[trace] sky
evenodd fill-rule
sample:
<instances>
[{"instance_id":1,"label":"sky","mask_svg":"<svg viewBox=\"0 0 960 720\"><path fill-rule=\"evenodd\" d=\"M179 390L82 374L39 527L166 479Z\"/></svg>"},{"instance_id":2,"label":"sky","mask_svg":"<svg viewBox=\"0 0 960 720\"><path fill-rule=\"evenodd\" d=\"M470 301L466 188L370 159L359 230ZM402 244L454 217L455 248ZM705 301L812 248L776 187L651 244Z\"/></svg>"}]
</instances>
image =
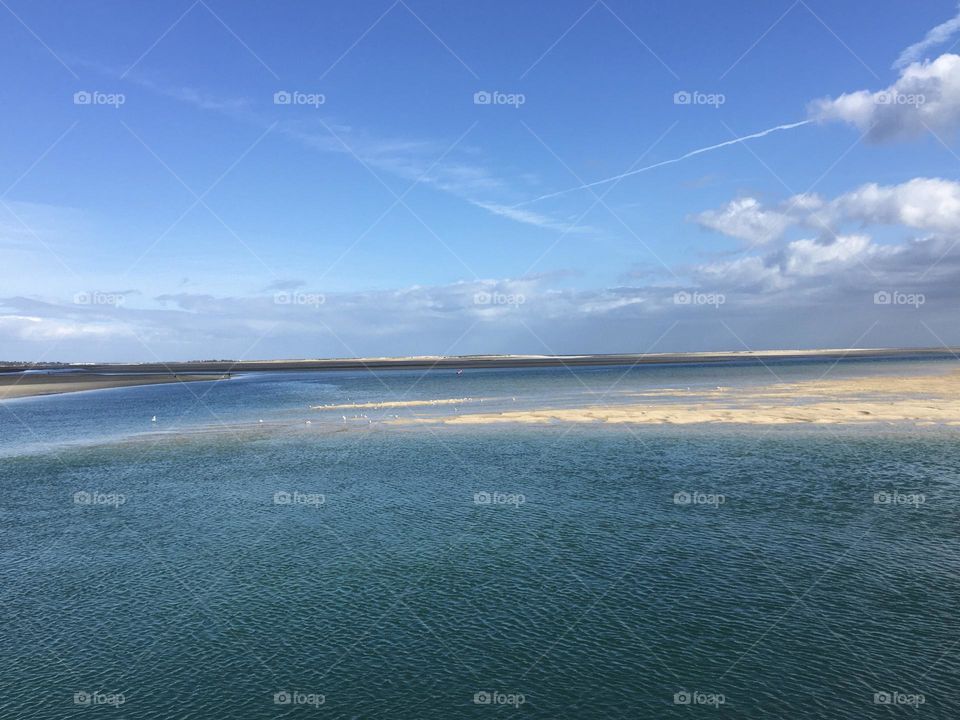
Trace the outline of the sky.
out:
<instances>
[{"instance_id":1,"label":"sky","mask_svg":"<svg viewBox=\"0 0 960 720\"><path fill-rule=\"evenodd\" d=\"M0 133L0 360L83 362L516 353L560 354L960 345L956 309L960 294L960 10L954 0L744 0L477 2L438 0L243 1L1 0L0 5Z\"/></svg>"}]
</instances>

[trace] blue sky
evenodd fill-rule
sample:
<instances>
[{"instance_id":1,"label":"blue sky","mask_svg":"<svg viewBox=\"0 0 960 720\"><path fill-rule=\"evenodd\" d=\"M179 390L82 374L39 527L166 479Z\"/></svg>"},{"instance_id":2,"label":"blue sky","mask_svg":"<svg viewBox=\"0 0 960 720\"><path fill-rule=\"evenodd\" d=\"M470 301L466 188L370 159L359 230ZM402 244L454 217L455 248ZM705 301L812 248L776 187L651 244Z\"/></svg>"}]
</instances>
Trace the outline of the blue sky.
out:
<instances>
[{"instance_id":1,"label":"blue sky","mask_svg":"<svg viewBox=\"0 0 960 720\"><path fill-rule=\"evenodd\" d=\"M960 73L955 2L752 1L634 3L621 0L457 3L426 1L232 3L216 0L151 3L6 0L0 11L0 53L3 57L0 163L0 359L128 360L425 354L618 352L960 344L953 320L958 285ZM806 124L703 153L591 188L573 189L774 127L807 120ZM498 93L491 104L476 104L477 92ZM290 105L275 102L277 92L295 94Z\"/></svg>"}]
</instances>

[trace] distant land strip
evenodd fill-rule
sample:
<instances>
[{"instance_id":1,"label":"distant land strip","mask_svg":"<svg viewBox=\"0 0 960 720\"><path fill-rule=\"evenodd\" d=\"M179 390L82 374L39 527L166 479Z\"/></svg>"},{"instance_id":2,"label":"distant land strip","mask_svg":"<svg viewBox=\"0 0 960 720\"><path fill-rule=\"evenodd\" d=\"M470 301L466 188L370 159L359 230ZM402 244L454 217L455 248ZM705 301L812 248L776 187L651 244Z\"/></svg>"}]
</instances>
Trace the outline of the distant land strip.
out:
<instances>
[{"instance_id":1,"label":"distant land strip","mask_svg":"<svg viewBox=\"0 0 960 720\"><path fill-rule=\"evenodd\" d=\"M0 372L17 373L40 370L75 370L93 374L114 373L166 374L207 373L238 373L250 371L371 370L414 369L478 369L544 367L620 366L631 365L711 363L719 364L817 359L960 359L960 349L940 348L822 349L812 350L756 351L626 354L555 355L477 355L278 360L214 360L158 363L32 363L0 362Z\"/></svg>"}]
</instances>

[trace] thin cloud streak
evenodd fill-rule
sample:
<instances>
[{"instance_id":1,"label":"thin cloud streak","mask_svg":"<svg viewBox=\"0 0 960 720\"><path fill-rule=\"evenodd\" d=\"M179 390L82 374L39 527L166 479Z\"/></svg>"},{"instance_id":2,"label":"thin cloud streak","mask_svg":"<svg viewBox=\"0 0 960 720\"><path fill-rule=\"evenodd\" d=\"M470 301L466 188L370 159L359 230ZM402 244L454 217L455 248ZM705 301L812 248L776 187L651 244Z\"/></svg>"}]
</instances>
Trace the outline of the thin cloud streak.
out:
<instances>
[{"instance_id":1,"label":"thin cloud streak","mask_svg":"<svg viewBox=\"0 0 960 720\"><path fill-rule=\"evenodd\" d=\"M573 192L588 189L613 182L636 175L664 166L677 163L694 156L753 139L761 138L775 132L788 130L810 124L813 120L807 120L780 125L761 131L727 141L691 151L681 156L663 161L614 176L557 192L547 194L516 204L513 208L519 207Z\"/></svg>"}]
</instances>

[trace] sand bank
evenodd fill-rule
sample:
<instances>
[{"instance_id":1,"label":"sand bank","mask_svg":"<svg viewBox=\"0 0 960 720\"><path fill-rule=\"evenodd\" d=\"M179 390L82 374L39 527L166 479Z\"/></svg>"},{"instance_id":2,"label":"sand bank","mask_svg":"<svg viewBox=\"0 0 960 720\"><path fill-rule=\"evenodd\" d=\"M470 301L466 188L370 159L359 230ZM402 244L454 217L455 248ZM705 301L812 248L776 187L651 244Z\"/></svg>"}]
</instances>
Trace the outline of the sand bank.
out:
<instances>
[{"instance_id":1,"label":"sand bank","mask_svg":"<svg viewBox=\"0 0 960 720\"><path fill-rule=\"evenodd\" d=\"M0 375L0 400L34 396L102 389L181 382L193 382L226 379L226 376L216 375L149 374L119 375L105 375L82 373L44 374L26 374L12 373Z\"/></svg>"},{"instance_id":2,"label":"sand bank","mask_svg":"<svg viewBox=\"0 0 960 720\"><path fill-rule=\"evenodd\" d=\"M483 399L465 398L450 398L448 399L414 400L408 401L390 401L359 403L320 405L310 406L315 410L342 410L365 409L381 409L449 405L461 405L473 402L483 402Z\"/></svg>"},{"instance_id":3,"label":"sand bank","mask_svg":"<svg viewBox=\"0 0 960 720\"><path fill-rule=\"evenodd\" d=\"M464 412L455 416L430 419L398 420L402 423L432 422L453 425L485 425L501 423L543 424L560 423L665 424L727 423L761 425L786 424L835 424L898 423L960 425L960 371L944 374L896 377L876 376L862 378L784 383L748 388L719 388L707 391L675 390L659 390L622 396L608 404L597 403L574 408L537 409L500 412ZM630 402L629 398L646 397L657 398L656 402Z\"/></svg>"}]
</instances>

